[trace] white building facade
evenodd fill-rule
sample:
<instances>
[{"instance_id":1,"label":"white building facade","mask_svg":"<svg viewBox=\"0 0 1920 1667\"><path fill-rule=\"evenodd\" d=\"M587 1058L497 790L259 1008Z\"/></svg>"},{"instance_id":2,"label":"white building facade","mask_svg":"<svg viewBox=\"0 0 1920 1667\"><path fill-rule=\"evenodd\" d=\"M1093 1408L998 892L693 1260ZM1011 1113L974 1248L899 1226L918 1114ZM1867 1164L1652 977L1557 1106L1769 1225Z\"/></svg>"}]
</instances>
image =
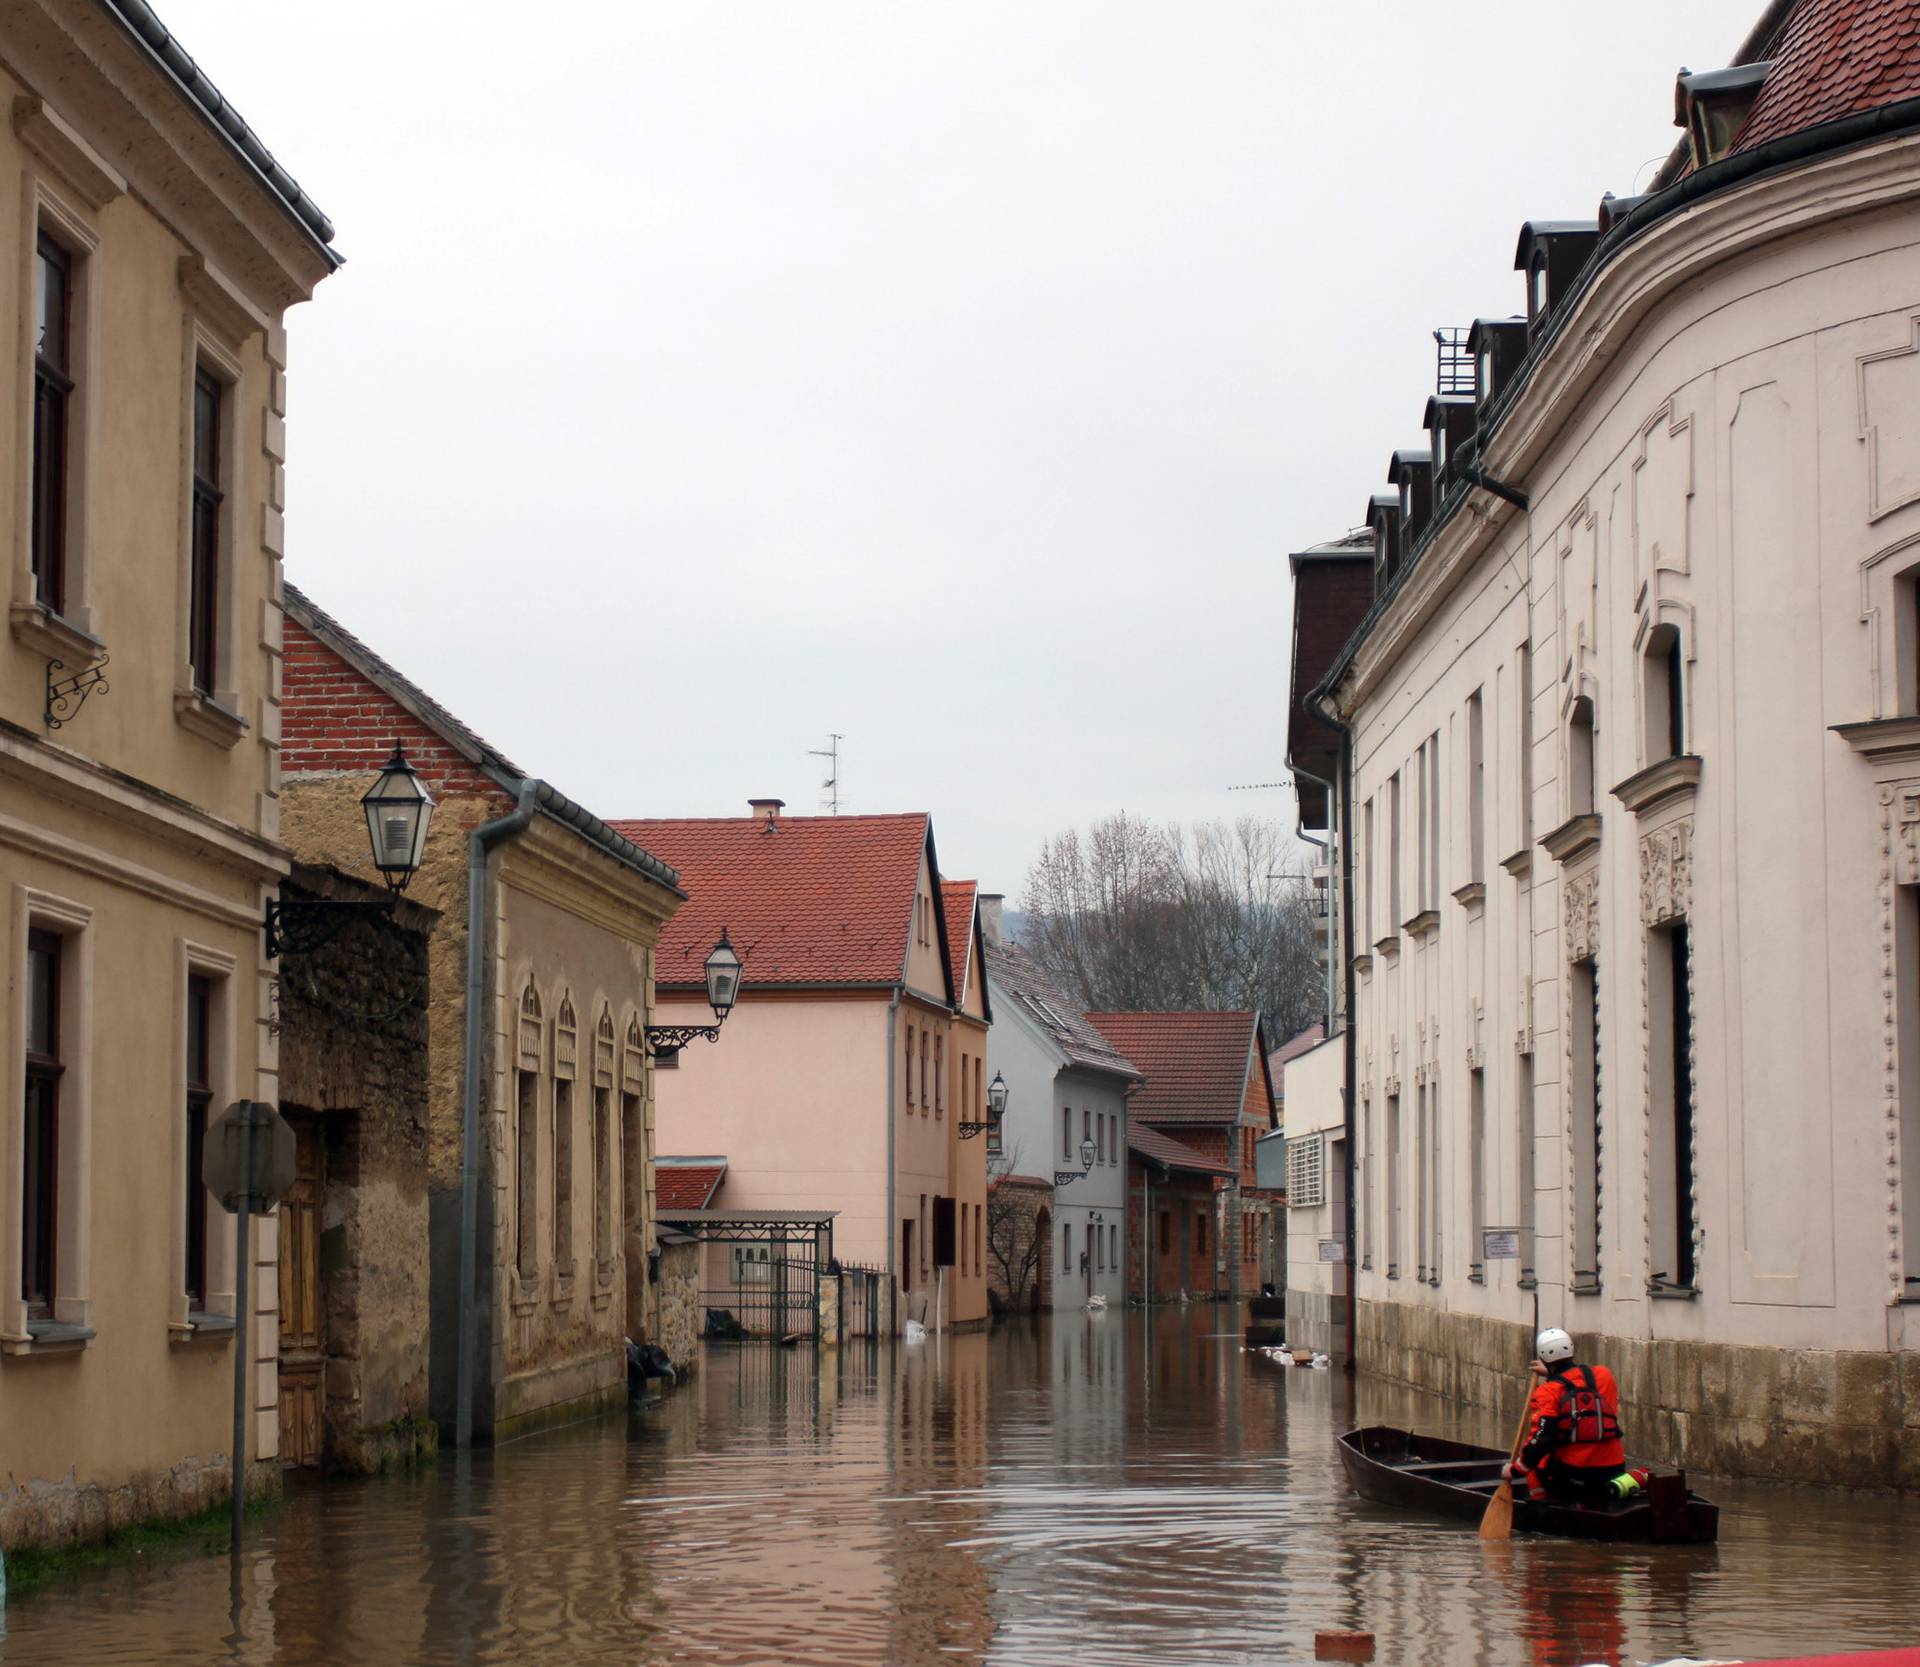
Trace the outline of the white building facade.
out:
<instances>
[{"instance_id":1,"label":"white building facade","mask_svg":"<svg viewBox=\"0 0 1920 1667\"><path fill-rule=\"evenodd\" d=\"M1377 596L1320 685L1344 731L1348 849L1358 1364L1479 1401L1517 1407L1535 1309L1620 1373L1635 1450L1726 1474L1920 1486L1920 795L1920 110L1836 110L1820 49L1847 9L1808 0L1779 18L1726 89L1680 87L1697 140L1642 199L1604 205L1597 225L1530 224L1520 239L1529 318L1475 326L1471 396L1429 402L1429 450L1394 454L1398 505L1375 499Z\"/></svg>"},{"instance_id":2,"label":"white building facade","mask_svg":"<svg viewBox=\"0 0 1920 1667\"><path fill-rule=\"evenodd\" d=\"M992 1173L1043 1176L1055 1181L1051 1202L1041 1222L1047 1240L1039 1250L1051 1276L1044 1286L1057 1309L1078 1306L1097 1296L1116 1309L1126 1301L1128 1133L1127 1093L1140 1074L1102 1039L1079 1008L1018 947L1001 943L998 898L981 898L990 997L996 1021L988 1040L988 1071L1007 1085L1007 1109L988 1157Z\"/></svg>"}]
</instances>

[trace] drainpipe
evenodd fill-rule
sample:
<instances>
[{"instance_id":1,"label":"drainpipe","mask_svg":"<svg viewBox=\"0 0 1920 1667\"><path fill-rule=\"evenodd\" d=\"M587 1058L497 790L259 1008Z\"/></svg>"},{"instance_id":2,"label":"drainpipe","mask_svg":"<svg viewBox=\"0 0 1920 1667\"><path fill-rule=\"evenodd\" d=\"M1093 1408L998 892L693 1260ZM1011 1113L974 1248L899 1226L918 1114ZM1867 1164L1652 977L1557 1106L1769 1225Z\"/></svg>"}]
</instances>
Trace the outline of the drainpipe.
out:
<instances>
[{"instance_id":1,"label":"drainpipe","mask_svg":"<svg viewBox=\"0 0 1920 1667\"><path fill-rule=\"evenodd\" d=\"M1344 888L1339 883L1339 875L1333 871L1334 851L1342 832L1336 785L1296 765L1292 773L1320 787L1327 793L1333 822L1328 839L1318 839L1302 826L1297 829L1298 836L1306 842L1328 852L1329 879L1338 897L1344 895ZM1330 1037L1334 1032L1336 1007L1335 996L1335 960L1334 947L1330 942L1327 956L1325 1010L1325 1034ZM1330 916L1329 929L1331 934L1332 921Z\"/></svg>"},{"instance_id":2,"label":"drainpipe","mask_svg":"<svg viewBox=\"0 0 1920 1667\"><path fill-rule=\"evenodd\" d=\"M887 1012L887 1093L886 1116L887 1142L887 1217L885 1237L886 1255L884 1264L890 1276L894 1277L894 1302L896 1313L899 1300L898 1271L895 1266L897 1219L896 1175L897 1157L897 1125L896 1092L897 1088L896 1025L903 989L903 985L895 985Z\"/></svg>"},{"instance_id":3,"label":"drainpipe","mask_svg":"<svg viewBox=\"0 0 1920 1667\"><path fill-rule=\"evenodd\" d=\"M480 1104L483 1070L485 973L489 914L488 860L491 849L526 830L536 813L537 780L522 779L514 811L474 828L469 837L467 965L466 973L463 1135L461 1169L461 1234L455 1442L458 1449L471 1447L478 1316L477 1283L477 1211L479 1187Z\"/></svg>"},{"instance_id":4,"label":"drainpipe","mask_svg":"<svg viewBox=\"0 0 1920 1667\"><path fill-rule=\"evenodd\" d=\"M1351 826L1353 761L1351 728L1332 711L1324 686L1309 692L1305 705L1341 737L1338 818L1341 833L1339 857L1344 1013L1344 1079L1343 1132L1347 1170L1342 1228L1344 1265L1347 1282L1345 1368L1350 1375L1357 1367L1356 1179L1358 1174L1357 1085L1357 1048L1352 941L1353 923Z\"/></svg>"}]
</instances>

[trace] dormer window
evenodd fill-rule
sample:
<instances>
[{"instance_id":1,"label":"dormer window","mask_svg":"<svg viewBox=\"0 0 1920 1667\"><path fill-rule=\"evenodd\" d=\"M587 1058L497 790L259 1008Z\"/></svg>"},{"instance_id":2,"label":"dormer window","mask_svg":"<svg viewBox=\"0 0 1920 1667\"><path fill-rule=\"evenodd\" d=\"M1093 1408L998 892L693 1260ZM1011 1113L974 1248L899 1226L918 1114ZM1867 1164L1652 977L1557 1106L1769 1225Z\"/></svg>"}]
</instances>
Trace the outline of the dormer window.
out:
<instances>
[{"instance_id":1,"label":"dormer window","mask_svg":"<svg viewBox=\"0 0 1920 1667\"><path fill-rule=\"evenodd\" d=\"M1403 527L1411 524L1413 488L1412 480L1409 475L1401 481L1400 512Z\"/></svg>"},{"instance_id":2,"label":"dormer window","mask_svg":"<svg viewBox=\"0 0 1920 1667\"><path fill-rule=\"evenodd\" d=\"M1494 355L1491 347L1481 350L1478 359L1477 382L1477 397L1483 403L1493 398L1495 380Z\"/></svg>"},{"instance_id":3,"label":"dormer window","mask_svg":"<svg viewBox=\"0 0 1920 1667\"><path fill-rule=\"evenodd\" d=\"M1444 424L1437 425L1432 432L1432 453L1434 474L1437 478L1445 468L1447 452L1447 436Z\"/></svg>"},{"instance_id":4,"label":"dormer window","mask_svg":"<svg viewBox=\"0 0 1920 1667\"><path fill-rule=\"evenodd\" d=\"M1771 63L1766 61L1698 74L1683 70L1676 81L1674 124L1687 130L1693 165L1698 169L1728 157L1760 94Z\"/></svg>"},{"instance_id":5,"label":"dormer window","mask_svg":"<svg viewBox=\"0 0 1920 1667\"><path fill-rule=\"evenodd\" d=\"M1529 295L1529 318L1534 319L1544 316L1549 309L1549 288L1547 263L1543 253L1532 267Z\"/></svg>"}]
</instances>

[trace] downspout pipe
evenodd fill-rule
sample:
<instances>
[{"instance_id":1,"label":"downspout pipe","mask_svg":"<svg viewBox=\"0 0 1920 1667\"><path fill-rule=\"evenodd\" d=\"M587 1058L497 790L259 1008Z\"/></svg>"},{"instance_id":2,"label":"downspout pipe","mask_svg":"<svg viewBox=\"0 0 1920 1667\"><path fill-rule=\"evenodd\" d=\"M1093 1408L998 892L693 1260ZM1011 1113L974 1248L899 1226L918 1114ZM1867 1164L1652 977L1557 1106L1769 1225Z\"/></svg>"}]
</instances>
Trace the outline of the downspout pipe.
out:
<instances>
[{"instance_id":1,"label":"downspout pipe","mask_svg":"<svg viewBox=\"0 0 1920 1667\"><path fill-rule=\"evenodd\" d=\"M461 1176L460 1260L455 1445L462 1450L471 1447L478 1325L477 1246L483 1056L486 1031L484 1008L490 903L488 860L491 849L521 834L531 823L537 811L540 782L523 778L514 811L475 827L469 836L467 965L465 995L464 1092Z\"/></svg>"},{"instance_id":2,"label":"downspout pipe","mask_svg":"<svg viewBox=\"0 0 1920 1667\"><path fill-rule=\"evenodd\" d=\"M1357 1370L1356 1182L1358 1167L1357 1092L1357 1048L1353 959L1352 836L1352 728L1333 711L1324 683L1307 694L1305 706L1340 736L1339 794L1341 911L1344 1018L1344 1080L1343 1127L1347 1169L1342 1226L1346 1277L1346 1337L1344 1367L1350 1375Z\"/></svg>"},{"instance_id":3,"label":"downspout pipe","mask_svg":"<svg viewBox=\"0 0 1920 1667\"><path fill-rule=\"evenodd\" d=\"M1525 492L1506 483L1489 476L1477 466L1457 465L1455 471L1459 478L1514 506L1524 513L1530 513L1530 499Z\"/></svg>"},{"instance_id":4,"label":"downspout pipe","mask_svg":"<svg viewBox=\"0 0 1920 1667\"><path fill-rule=\"evenodd\" d=\"M1327 960L1325 1008L1325 1034L1329 1037L1333 1034L1336 1013L1335 992L1335 958L1330 944ZM1295 830L1303 841L1329 852L1329 861L1335 860L1330 846L1340 839L1345 829L1336 806L1334 812L1335 825L1326 839L1316 837L1302 825ZM1337 792L1336 785L1297 765L1291 765L1294 774L1320 787L1333 799ZM1336 887L1344 897L1344 888L1335 876Z\"/></svg>"},{"instance_id":5,"label":"downspout pipe","mask_svg":"<svg viewBox=\"0 0 1920 1667\"><path fill-rule=\"evenodd\" d=\"M899 1280L906 1270L895 1269L898 1232L897 1211L897 1072L899 1065L896 1053L897 1021L904 985L898 983L893 989L887 1012L887 1085L886 1119L887 1141L887 1207L885 1268L894 1278L894 1302L897 1316L899 1302Z\"/></svg>"}]
</instances>

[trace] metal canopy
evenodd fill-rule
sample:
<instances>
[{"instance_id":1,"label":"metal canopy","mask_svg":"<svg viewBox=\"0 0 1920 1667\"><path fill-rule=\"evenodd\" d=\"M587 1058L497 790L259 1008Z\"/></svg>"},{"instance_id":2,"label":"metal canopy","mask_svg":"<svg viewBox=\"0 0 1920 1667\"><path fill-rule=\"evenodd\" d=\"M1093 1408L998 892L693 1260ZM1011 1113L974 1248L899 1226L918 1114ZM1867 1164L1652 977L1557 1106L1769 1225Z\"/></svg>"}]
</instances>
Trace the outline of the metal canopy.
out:
<instances>
[{"instance_id":1,"label":"metal canopy","mask_svg":"<svg viewBox=\"0 0 1920 1667\"><path fill-rule=\"evenodd\" d=\"M833 1222L838 1211L803 1211L706 1209L657 1211L656 1221L689 1234L705 1242L768 1243L782 1240L818 1239L830 1258Z\"/></svg>"}]
</instances>

